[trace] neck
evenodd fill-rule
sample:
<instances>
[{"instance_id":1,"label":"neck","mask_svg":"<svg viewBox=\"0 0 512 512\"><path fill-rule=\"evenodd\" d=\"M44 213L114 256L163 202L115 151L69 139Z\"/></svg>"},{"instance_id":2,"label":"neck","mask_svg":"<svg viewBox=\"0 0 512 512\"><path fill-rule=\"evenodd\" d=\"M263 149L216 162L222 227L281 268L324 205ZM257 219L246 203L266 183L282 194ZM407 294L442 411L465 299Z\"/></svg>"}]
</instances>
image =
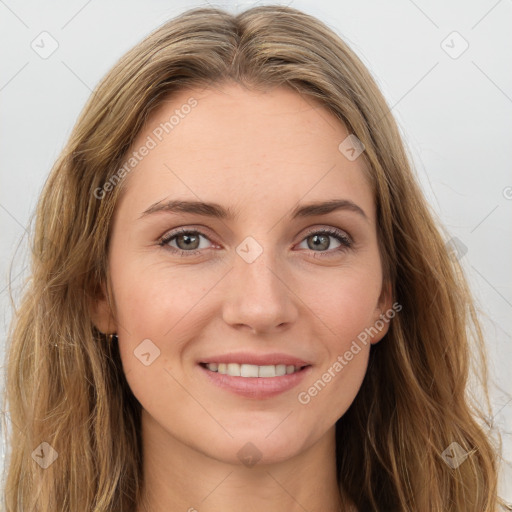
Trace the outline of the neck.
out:
<instances>
[{"instance_id":1,"label":"neck","mask_svg":"<svg viewBox=\"0 0 512 512\"><path fill-rule=\"evenodd\" d=\"M270 464L247 467L242 464L231 464L214 459L180 442L166 431L143 410L142 415L143 459L144 482L141 502L137 508L137 512L166 512L171 509L192 512L207 512L217 510L228 512L239 511L241 507L247 510L261 510L267 512L302 512L306 510L321 510L325 512L348 512L354 510L342 505L336 476L335 441L335 428L330 429L317 443L290 459Z\"/></svg>"}]
</instances>

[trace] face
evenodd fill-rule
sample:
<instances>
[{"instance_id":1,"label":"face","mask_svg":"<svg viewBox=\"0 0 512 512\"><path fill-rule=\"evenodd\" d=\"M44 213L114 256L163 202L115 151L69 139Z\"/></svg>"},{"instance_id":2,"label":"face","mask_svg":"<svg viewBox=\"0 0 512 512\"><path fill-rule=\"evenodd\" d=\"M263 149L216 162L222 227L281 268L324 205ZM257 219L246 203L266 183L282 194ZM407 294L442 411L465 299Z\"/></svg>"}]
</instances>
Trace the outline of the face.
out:
<instances>
[{"instance_id":1,"label":"face","mask_svg":"<svg viewBox=\"0 0 512 512\"><path fill-rule=\"evenodd\" d=\"M391 303L385 291L378 248L374 199L365 174L363 157L349 159L338 147L349 134L341 122L319 105L284 87L255 93L233 84L216 88L183 90L151 114L130 150L145 154L125 178L125 188L114 214L109 255L110 282L114 300L114 316L110 316L105 302L98 303L94 316L96 325L105 332L117 332L123 368L132 391L143 407L143 420L169 439L220 461L238 463L243 450L253 451L266 463L295 457L328 434L353 401L365 376L370 346L381 339L387 328L363 342L365 329L372 328ZM341 201L337 209L303 207L331 201ZM191 210L187 202L213 203L217 206Z\"/></svg>"}]
</instances>

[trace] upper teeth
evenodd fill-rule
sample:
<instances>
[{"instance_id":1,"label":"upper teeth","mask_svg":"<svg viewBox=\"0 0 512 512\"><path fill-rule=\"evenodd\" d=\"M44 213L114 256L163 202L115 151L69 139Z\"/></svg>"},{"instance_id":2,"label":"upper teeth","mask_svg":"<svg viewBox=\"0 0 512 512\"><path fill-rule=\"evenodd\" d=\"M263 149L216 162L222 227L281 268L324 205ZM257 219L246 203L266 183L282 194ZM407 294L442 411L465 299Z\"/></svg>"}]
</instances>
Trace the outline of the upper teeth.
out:
<instances>
[{"instance_id":1,"label":"upper teeth","mask_svg":"<svg viewBox=\"0 0 512 512\"><path fill-rule=\"evenodd\" d=\"M302 367L282 364L260 366L248 364L228 363L207 363L207 368L212 371L232 376L251 377L275 377L293 373Z\"/></svg>"}]
</instances>

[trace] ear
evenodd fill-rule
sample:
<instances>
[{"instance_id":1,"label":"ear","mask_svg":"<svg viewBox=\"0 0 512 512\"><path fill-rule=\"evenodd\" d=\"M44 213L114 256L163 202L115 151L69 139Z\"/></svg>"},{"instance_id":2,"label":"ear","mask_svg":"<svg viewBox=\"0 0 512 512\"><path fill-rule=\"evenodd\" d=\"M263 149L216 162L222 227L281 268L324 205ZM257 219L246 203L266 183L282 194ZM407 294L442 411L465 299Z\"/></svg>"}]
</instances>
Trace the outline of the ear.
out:
<instances>
[{"instance_id":1,"label":"ear","mask_svg":"<svg viewBox=\"0 0 512 512\"><path fill-rule=\"evenodd\" d=\"M116 323L107 297L106 288L102 281L98 294L94 297L90 297L89 302L89 310L91 319L96 328L102 333L109 334L117 331Z\"/></svg>"},{"instance_id":2,"label":"ear","mask_svg":"<svg viewBox=\"0 0 512 512\"><path fill-rule=\"evenodd\" d=\"M395 311L392 306L392 289L391 282L387 281L384 281L382 287L381 292L375 312L374 317L374 322L372 331L371 344L377 344L388 332L391 319L395 315Z\"/></svg>"}]
</instances>

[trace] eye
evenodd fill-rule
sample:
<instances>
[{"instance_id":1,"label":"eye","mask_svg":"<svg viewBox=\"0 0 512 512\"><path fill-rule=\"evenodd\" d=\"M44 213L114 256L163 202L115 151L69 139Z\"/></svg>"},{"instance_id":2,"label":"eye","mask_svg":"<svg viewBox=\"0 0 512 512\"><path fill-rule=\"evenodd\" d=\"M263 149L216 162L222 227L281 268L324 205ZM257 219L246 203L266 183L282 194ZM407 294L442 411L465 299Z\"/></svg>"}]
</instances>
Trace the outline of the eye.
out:
<instances>
[{"instance_id":1,"label":"eye","mask_svg":"<svg viewBox=\"0 0 512 512\"><path fill-rule=\"evenodd\" d=\"M180 229L180 230L172 232L166 235L160 240L159 245L168 247L173 252L177 253L181 256L186 256L198 254L200 253L200 238L209 239L199 231L193 230ZM178 247L174 247L170 244L175 241Z\"/></svg>"},{"instance_id":2,"label":"eye","mask_svg":"<svg viewBox=\"0 0 512 512\"><path fill-rule=\"evenodd\" d=\"M333 256L333 253L338 253L350 249L353 243L349 236L342 231L335 228L327 228L319 231L313 231L308 234L304 240L307 244L308 248L315 252L319 253L318 255L322 257L329 257ZM337 240L339 245L333 248L329 251L319 251L319 249L328 249L331 245L330 238L333 238Z\"/></svg>"},{"instance_id":3,"label":"eye","mask_svg":"<svg viewBox=\"0 0 512 512\"><path fill-rule=\"evenodd\" d=\"M302 243L306 242L309 249L321 256L333 256L333 253L345 251L352 247L352 241L350 237L341 230L334 228L325 228L325 229L310 232L304 239ZM159 245L168 249L182 256L193 256L201 253L201 249L208 249L209 247L201 247L201 238L209 240L207 236L199 231L195 230L181 229L171 232L160 239ZM331 245L330 239L333 238L338 241L338 245L327 252ZM171 245L175 242L176 246Z\"/></svg>"}]
</instances>

